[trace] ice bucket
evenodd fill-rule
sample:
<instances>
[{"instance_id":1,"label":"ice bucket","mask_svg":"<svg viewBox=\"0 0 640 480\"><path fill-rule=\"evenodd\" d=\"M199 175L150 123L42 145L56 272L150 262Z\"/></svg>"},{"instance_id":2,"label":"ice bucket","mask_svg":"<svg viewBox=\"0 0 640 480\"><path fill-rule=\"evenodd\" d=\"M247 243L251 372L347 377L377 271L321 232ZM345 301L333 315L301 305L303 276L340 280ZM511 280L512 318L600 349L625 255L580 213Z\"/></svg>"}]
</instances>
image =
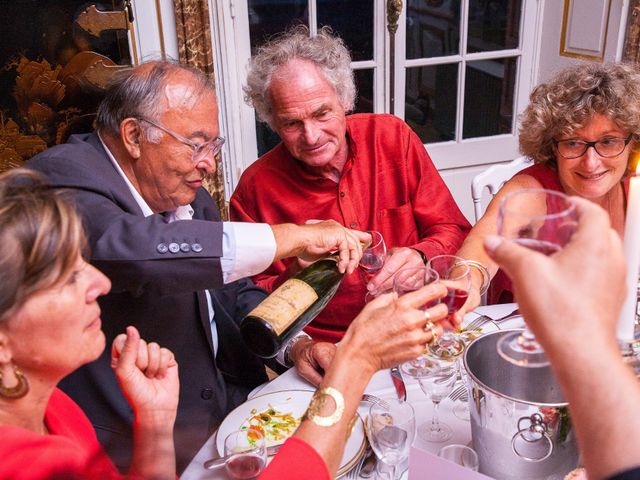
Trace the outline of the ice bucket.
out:
<instances>
[{"instance_id":1,"label":"ice bucket","mask_svg":"<svg viewBox=\"0 0 640 480\"><path fill-rule=\"evenodd\" d=\"M561 479L569 472L578 466L579 455L574 432L570 422L567 405L550 367L526 368L515 365L503 359L496 351L496 344L501 336L518 330L503 330L490 333L476 339L468 347L464 356L464 363L469 375L470 393L469 397L473 447L479 455L481 472L497 479L514 480L541 479Z\"/></svg>"}]
</instances>

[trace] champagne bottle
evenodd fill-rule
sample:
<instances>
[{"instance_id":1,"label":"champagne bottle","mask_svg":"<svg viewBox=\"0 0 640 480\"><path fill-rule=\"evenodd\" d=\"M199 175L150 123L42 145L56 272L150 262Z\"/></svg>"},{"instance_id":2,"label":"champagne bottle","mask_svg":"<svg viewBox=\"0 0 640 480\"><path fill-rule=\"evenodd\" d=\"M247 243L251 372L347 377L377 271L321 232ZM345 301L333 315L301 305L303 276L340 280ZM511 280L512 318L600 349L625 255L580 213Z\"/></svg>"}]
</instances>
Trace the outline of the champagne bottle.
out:
<instances>
[{"instance_id":1,"label":"champagne bottle","mask_svg":"<svg viewBox=\"0 0 640 480\"><path fill-rule=\"evenodd\" d=\"M301 330L316 317L334 295L342 280L343 274L339 272L336 258L328 257L315 262L286 281L259 304L241 321L240 328L243 339L251 351L263 358L269 358L274 357L286 342Z\"/></svg>"}]
</instances>

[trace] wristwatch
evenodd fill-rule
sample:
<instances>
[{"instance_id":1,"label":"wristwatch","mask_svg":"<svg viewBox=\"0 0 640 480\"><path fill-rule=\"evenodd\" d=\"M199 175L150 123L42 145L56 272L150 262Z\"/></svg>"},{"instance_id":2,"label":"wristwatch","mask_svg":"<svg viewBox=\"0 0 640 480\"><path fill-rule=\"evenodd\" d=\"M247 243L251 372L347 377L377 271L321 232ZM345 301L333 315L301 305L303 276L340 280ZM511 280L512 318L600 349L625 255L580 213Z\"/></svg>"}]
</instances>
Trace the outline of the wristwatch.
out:
<instances>
[{"instance_id":1,"label":"wristwatch","mask_svg":"<svg viewBox=\"0 0 640 480\"><path fill-rule=\"evenodd\" d=\"M311 340L311 337L303 331L301 331L293 337L285 344L284 348L281 349L276 356L276 361L285 367L290 368L294 366L293 362L289 356L291 350L296 343L302 339L307 339Z\"/></svg>"}]
</instances>

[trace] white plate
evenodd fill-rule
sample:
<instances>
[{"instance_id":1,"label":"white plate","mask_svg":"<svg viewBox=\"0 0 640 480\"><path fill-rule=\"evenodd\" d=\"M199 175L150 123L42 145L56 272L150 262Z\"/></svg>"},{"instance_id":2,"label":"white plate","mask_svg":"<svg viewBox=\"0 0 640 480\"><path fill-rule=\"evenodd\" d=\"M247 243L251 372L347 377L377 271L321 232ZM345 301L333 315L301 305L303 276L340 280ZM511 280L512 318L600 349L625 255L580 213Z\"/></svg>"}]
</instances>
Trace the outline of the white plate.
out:
<instances>
[{"instance_id":1,"label":"white plate","mask_svg":"<svg viewBox=\"0 0 640 480\"><path fill-rule=\"evenodd\" d=\"M261 412L269 408L273 408L281 413L290 413L296 418L300 418L306 410L314 392L305 390L286 390L257 396L240 405L225 418L219 427L216 438L216 447L221 456L224 452L224 439L232 432L241 428L255 414L251 411ZM366 446L364 430L362 419L358 416L356 423L346 444L344 454L336 476L343 475L355 466L363 455Z\"/></svg>"}]
</instances>

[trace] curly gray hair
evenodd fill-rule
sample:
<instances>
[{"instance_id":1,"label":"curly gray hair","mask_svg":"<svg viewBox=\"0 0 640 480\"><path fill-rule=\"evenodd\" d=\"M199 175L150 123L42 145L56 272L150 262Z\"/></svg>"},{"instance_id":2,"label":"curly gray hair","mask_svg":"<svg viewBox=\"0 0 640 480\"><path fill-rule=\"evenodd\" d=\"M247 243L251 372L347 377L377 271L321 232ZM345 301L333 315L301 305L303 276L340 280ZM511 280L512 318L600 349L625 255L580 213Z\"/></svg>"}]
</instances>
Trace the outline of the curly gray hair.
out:
<instances>
[{"instance_id":1,"label":"curly gray hair","mask_svg":"<svg viewBox=\"0 0 640 480\"><path fill-rule=\"evenodd\" d=\"M585 126L595 114L601 114L613 120L618 127L632 134L634 142L640 141L640 72L631 65L611 63L580 63L561 71L551 80L536 87L530 95L530 103L520 118L519 140L521 153L531 158L537 163L549 163L556 166L553 140L564 135L570 135L576 130Z\"/></svg>"},{"instance_id":2,"label":"curly gray hair","mask_svg":"<svg viewBox=\"0 0 640 480\"><path fill-rule=\"evenodd\" d=\"M295 59L302 59L316 64L326 79L334 88L346 112L350 112L354 107L356 90L353 72L350 65L351 57L342 39L334 35L330 27L323 27L316 36L310 37L308 28L302 24L271 39L267 43L260 47L249 63L246 84L243 88L245 101L255 108L260 120L272 125L273 106L268 91L275 72L280 67Z\"/></svg>"}]
</instances>

